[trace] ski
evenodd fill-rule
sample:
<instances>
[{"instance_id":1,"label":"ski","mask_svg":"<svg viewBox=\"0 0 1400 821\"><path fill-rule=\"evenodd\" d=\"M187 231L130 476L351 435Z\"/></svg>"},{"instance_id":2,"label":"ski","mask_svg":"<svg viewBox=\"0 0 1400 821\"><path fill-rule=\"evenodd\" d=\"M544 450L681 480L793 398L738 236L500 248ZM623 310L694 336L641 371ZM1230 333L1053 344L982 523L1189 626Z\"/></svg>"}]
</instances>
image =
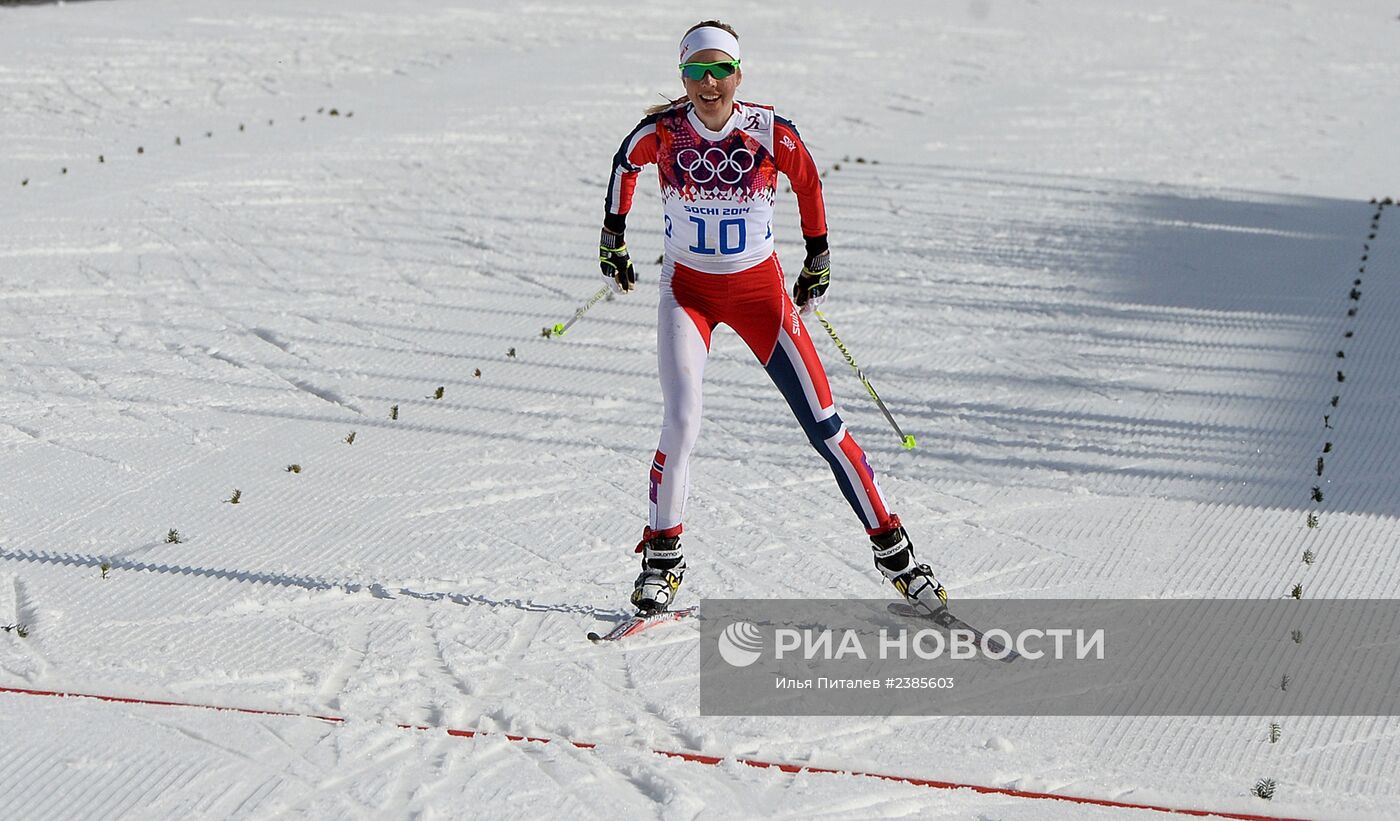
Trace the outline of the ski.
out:
<instances>
[{"instance_id":1,"label":"ski","mask_svg":"<svg viewBox=\"0 0 1400 821\"><path fill-rule=\"evenodd\" d=\"M681 620L698 614L697 606L675 610L662 611L648 615L636 614L623 620L606 633L600 634L594 631L587 632L587 637L591 642L598 643L609 641L616 641L642 632L659 625Z\"/></svg>"},{"instance_id":2,"label":"ski","mask_svg":"<svg viewBox=\"0 0 1400 821\"><path fill-rule=\"evenodd\" d=\"M929 620L948 630L963 630L971 632L979 645L984 641L984 633L956 616L945 606L941 606L934 610L928 611L903 602L892 602L886 606L890 613L902 617ZM1005 650L1008 654L998 660L1009 663L1021 657L1014 649L1008 648L1001 642L994 639L986 639L986 647L997 654Z\"/></svg>"}]
</instances>

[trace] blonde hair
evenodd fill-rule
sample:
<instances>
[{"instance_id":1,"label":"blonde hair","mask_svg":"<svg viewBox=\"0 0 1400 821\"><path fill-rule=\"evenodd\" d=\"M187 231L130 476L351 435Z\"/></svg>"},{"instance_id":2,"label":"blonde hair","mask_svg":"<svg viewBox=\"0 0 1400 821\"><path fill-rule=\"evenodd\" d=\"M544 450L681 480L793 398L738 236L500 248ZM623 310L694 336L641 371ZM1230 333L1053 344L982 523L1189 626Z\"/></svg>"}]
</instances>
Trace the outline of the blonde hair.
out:
<instances>
[{"instance_id":1,"label":"blonde hair","mask_svg":"<svg viewBox=\"0 0 1400 821\"><path fill-rule=\"evenodd\" d=\"M728 24L717 20L704 20L690 27L685 33L683 37L701 27L714 27L724 30L738 40L738 35L734 28ZM666 102L653 105L646 108L644 114L650 116L667 110L686 101L689 97L684 94L676 98L670 99Z\"/></svg>"}]
</instances>

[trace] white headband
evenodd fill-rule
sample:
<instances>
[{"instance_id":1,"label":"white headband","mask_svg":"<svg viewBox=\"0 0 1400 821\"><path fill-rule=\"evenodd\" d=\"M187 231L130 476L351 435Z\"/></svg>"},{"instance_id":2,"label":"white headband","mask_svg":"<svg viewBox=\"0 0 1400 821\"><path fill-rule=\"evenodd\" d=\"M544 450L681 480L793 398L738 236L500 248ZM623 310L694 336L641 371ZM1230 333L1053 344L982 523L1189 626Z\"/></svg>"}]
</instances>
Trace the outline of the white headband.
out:
<instances>
[{"instance_id":1,"label":"white headband","mask_svg":"<svg viewBox=\"0 0 1400 821\"><path fill-rule=\"evenodd\" d=\"M712 26L703 26L692 31L683 38L680 47L680 62L685 63L690 55L709 49L715 49L725 52L733 59L737 61L741 59L740 50L737 38L725 30Z\"/></svg>"}]
</instances>

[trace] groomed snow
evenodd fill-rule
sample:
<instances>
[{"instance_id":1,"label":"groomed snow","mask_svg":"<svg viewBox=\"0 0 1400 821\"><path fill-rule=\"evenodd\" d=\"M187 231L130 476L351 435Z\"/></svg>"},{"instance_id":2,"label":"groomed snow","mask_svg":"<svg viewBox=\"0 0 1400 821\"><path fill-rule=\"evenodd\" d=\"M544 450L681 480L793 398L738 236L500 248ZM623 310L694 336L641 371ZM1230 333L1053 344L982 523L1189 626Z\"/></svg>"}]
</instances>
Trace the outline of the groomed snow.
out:
<instances>
[{"instance_id":1,"label":"groomed snow","mask_svg":"<svg viewBox=\"0 0 1400 821\"><path fill-rule=\"evenodd\" d=\"M1283 717L1277 744L1263 718L715 718L699 716L696 629L680 624L622 647L591 647L581 636L626 609L660 412L653 350L660 215L652 170L644 173L627 235L643 276L639 293L595 306L563 339L541 339L602 284L593 258L609 159L644 107L676 92L674 42L701 15L732 21L746 44L743 98L773 103L797 124L824 171L835 274L827 313L918 449L906 452L827 340L818 341L846 418L921 551L957 597L1284 597L1298 583L1310 598L1400 597L1400 433L1394 364L1400 357L1400 210L1387 208L1373 232L1374 197L1400 196L1392 143L1400 121L1399 10L1362 2L971 2L942 4L495 4L116 0L0 9L0 627L0 636L0 688L92 693L347 718L344 722L0 693L0 805L11 818L368 817L735 817L1162 818L1154 813L670 759L649 750L682 750L1184 808L1322 818L1388 818L1400 793L1400 720ZM885 597L859 526L763 372L732 332L716 335L687 519L685 597ZM789 271L801 264L796 206L785 196L775 232ZM598 749L446 735L445 727L597 742ZM1272 803L1249 794L1264 777L1279 783Z\"/></svg>"}]
</instances>

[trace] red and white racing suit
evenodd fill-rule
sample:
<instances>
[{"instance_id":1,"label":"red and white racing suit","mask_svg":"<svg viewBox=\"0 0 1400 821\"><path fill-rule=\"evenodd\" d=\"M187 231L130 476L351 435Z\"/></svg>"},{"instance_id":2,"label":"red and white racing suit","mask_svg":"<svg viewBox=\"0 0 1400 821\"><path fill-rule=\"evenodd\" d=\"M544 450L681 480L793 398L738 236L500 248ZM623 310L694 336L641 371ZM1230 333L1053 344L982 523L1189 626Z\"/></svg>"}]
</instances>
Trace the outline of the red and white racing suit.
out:
<instances>
[{"instance_id":1,"label":"red and white racing suit","mask_svg":"<svg viewBox=\"0 0 1400 821\"><path fill-rule=\"evenodd\" d=\"M868 461L837 413L823 366L787 289L773 244L771 224L779 171L787 176L798 198L803 236L825 239L826 223L819 174L795 127L767 106L738 102L729 121L718 131L709 130L686 101L644 118L622 144L615 157L606 200L605 224L622 231L642 165L657 164L666 224L658 323L658 362L665 407L660 442L650 472L650 510L647 537L680 535L688 487L689 458L701 425L702 379L713 329L722 322L735 330L764 365L814 446L829 463L842 493L872 536L897 527Z\"/></svg>"}]
</instances>

